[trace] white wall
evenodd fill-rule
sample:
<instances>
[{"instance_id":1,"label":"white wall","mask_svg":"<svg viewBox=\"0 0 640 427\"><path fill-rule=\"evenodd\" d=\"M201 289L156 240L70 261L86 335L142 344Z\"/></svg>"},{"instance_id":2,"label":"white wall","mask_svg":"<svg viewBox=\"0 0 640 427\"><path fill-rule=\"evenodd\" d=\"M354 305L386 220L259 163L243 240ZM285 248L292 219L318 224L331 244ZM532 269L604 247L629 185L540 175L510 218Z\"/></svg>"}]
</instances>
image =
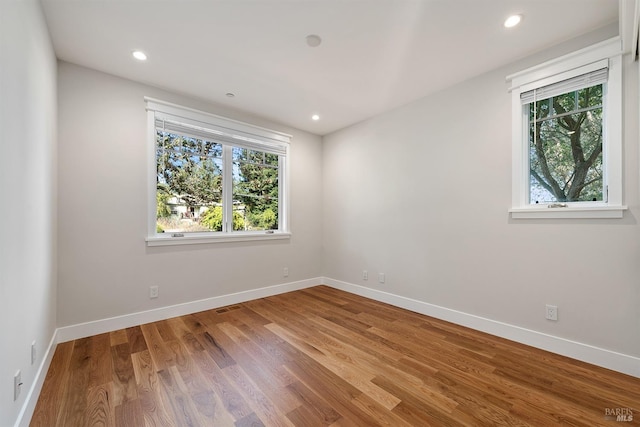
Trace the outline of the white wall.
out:
<instances>
[{"instance_id":1,"label":"white wall","mask_svg":"<svg viewBox=\"0 0 640 427\"><path fill-rule=\"evenodd\" d=\"M60 61L58 70L59 96L59 265L58 326L65 326L153 309L267 286L319 277L321 272L321 141L320 137L157 89ZM148 248L145 243L147 210L146 201L146 117L144 95L157 98L292 134L291 155L291 228L293 235L290 241L196 245ZM148 296L149 285L159 285L160 297L151 301ZM290 277L283 278L283 267L289 267Z\"/></svg>"},{"instance_id":2,"label":"white wall","mask_svg":"<svg viewBox=\"0 0 640 427\"><path fill-rule=\"evenodd\" d=\"M56 234L55 216L56 208L56 61L39 3L35 0L19 1L3 1L0 6L0 426L13 425L17 419L54 333L56 325L56 260L55 256ZM20 398L13 402L13 375L21 369L23 385ZM38 356L35 364L31 365L31 344L34 339L37 344Z\"/></svg>"},{"instance_id":3,"label":"white wall","mask_svg":"<svg viewBox=\"0 0 640 427\"><path fill-rule=\"evenodd\" d=\"M638 97L625 98L625 201L630 207L623 220L573 221L510 221L507 212L510 201L510 99L504 77L542 59L542 55L484 75L424 99L326 137L323 146L319 137L234 111L66 63L58 63L59 119L56 103L56 61L38 2L30 0L0 2L0 366L0 426L14 424L56 328L291 281L327 276L631 355L640 356L640 341L636 333L640 324L640 269ZM293 134L291 193L293 238L288 242L147 248L145 244L145 95L208 111ZM640 94L637 65L627 61L625 94ZM542 317L545 302L560 306L560 321L551 324ZM24 385L20 400L13 402L12 377L20 368ZM160 285L160 299L148 300L148 285ZM37 341L38 359L32 367L29 363L31 341ZM387 273L386 285L376 284L377 271ZM361 281L361 269L370 270L370 281ZM290 269L290 278L281 277L284 266ZM561 48L546 53L547 58L561 53ZM56 147L56 123L59 127L59 143Z\"/></svg>"},{"instance_id":4,"label":"white wall","mask_svg":"<svg viewBox=\"0 0 640 427\"><path fill-rule=\"evenodd\" d=\"M640 356L640 225L638 149L638 64L625 57L624 201L630 208L621 220L511 220L508 213L511 201L511 100L505 76L594 41L591 35L510 66L486 74L325 137L323 147L324 216L324 274L329 278L389 293L519 327L636 357ZM545 303L559 306L559 320L553 323L544 318ZM378 284L377 272L386 273L386 284ZM369 271L369 281L361 279L363 268Z\"/></svg>"}]
</instances>

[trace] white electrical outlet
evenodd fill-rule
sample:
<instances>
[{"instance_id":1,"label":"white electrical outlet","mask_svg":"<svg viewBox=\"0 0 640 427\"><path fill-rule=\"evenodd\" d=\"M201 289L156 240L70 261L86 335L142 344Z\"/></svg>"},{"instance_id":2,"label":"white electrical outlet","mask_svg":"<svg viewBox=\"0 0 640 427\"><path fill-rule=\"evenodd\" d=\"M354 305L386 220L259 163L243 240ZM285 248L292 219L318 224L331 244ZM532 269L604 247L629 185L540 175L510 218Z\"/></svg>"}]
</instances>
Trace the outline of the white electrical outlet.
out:
<instances>
[{"instance_id":1,"label":"white electrical outlet","mask_svg":"<svg viewBox=\"0 0 640 427\"><path fill-rule=\"evenodd\" d=\"M32 366L35 362L37 358L36 347L36 341L34 340L31 345L31 364Z\"/></svg>"},{"instance_id":2,"label":"white electrical outlet","mask_svg":"<svg viewBox=\"0 0 640 427\"><path fill-rule=\"evenodd\" d=\"M366 281L367 279L368 281L368 272L367 270L363 270L362 273L362 279Z\"/></svg>"},{"instance_id":3,"label":"white electrical outlet","mask_svg":"<svg viewBox=\"0 0 640 427\"><path fill-rule=\"evenodd\" d=\"M159 287L157 286L150 286L149 289L149 298L151 299L158 298L159 294Z\"/></svg>"},{"instance_id":4,"label":"white electrical outlet","mask_svg":"<svg viewBox=\"0 0 640 427\"><path fill-rule=\"evenodd\" d=\"M558 319L558 307L553 305L548 305L547 303L546 307L545 318L549 320L557 321Z\"/></svg>"},{"instance_id":5,"label":"white electrical outlet","mask_svg":"<svg viewBox=\"0 0 640 427\"><path fill-rule=\"evenodd\" d=\"M283 275L284 277L288 277L289 275L289 271L288 267L284 267L283 271Z\"/></svg>"},{"instance_id":6,"label":"white electrical outlet","mask_svg":"<svg viewBox=\"0 0 640 427\"><path fill-rule=\"evenodd\" d=\"M19 369L14 376L14 401L16 401L20 395L22 383L21 380L21 373Z\"/></svg>"},{"instance_id":7,"label":"white electrical outlet","mask_svg":"<svg viewBox=\"0 0 640 427\"><path fill-rule=\"evenodd\" d=\"M383 273L379 273L379 283L384 284L385 282L385 274Z\"/></svg>"}]
</instances>

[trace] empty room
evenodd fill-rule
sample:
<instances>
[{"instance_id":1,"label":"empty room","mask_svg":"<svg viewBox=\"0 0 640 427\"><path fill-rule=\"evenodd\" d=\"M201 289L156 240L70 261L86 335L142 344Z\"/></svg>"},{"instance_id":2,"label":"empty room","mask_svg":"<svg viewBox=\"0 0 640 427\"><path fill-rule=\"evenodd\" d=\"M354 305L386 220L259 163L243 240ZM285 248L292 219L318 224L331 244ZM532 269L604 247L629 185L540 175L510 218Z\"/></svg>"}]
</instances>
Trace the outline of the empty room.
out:
<instances>
[{"instance_id":1,"label":"empty room","mask_svg":"<svg viewBox=\"0 0 640 427\"><path fill-rule=\"evenodd\" d=\"M640 0L0 0L0 427L150 426L591 426L640 425L640 97L639 48Z\"/></svg>"}]
</instances>

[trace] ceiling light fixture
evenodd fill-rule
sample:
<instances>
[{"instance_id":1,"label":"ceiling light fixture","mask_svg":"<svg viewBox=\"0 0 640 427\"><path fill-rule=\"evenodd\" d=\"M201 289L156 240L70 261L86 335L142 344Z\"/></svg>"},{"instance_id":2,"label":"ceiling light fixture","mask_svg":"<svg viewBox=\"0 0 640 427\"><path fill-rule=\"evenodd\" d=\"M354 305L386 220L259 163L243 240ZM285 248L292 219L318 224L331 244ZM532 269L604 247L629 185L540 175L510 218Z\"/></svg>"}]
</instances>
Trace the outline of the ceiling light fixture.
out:
<instances>
[{"instance_id":1,"label":"ceiling light fixture","mask_svg":"<svg viewBox=\"0 0 640 427\"><path fill-rule=\"evenodd\" d=\"M230 98L236 97L235 96L235 94L230 92L227 92L225 95Z\"/></svg>"},{"instance_id":2,"label":"ceiling light fixture","mask_svg":"<svg viewBox=\"0 0 640 427\"><path fill-rule=\"evenodd\" d=\"M137 51L133 51L132 54L134 58L140 61L146 61L147 59L147 55L143 52L139 50L135 50Z\"/></svg>"},{"instance_id":3,"label":"ceiling light fixture","mask_svg":"<svg viewBox=\"0 0 640 427\"><path fill-rule=\"evenodd\" d=\"M311 47L315 47L319 46L322 42L322 40L318 35L312 34L307 36L306 37L306 41L307 45Z\"/></svg>"},{"instance_id":4,"label":"ceiling light fixture","mask_svg":"<svg viewBox=\"0 0 640 427\"><path fill-rule=\"evenodd\" d=\"M510 28L514 27L520 23L522 19L522 15L510 15L504 22L504 27L509 28Z\"/></svg>"},{"instance_id":5,"label":"ceiling light fixture","mask_svg":"<svg viewBox=\"0 0 640 427\"><path fill-rule=\"evenodd\" d=\"M320 117L318 114L315 114L311 116L312 120L317 121L321 118Z\"/></svg>"}]
</instances>

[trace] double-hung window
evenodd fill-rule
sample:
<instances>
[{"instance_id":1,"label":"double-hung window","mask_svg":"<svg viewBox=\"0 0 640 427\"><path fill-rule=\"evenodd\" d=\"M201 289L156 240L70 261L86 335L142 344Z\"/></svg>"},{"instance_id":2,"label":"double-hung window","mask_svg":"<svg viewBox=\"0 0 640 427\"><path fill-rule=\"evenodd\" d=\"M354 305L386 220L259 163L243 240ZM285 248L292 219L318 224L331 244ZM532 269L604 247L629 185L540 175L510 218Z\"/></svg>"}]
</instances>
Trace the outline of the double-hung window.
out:
<instances>
[{"instance_id":1,"label":"double-hung window","mask_svg":"<svg viewBox=\"0 0 640 427\"><path fill-rule=\"evenodd\" d=\"M279 132L153 99L146 98L148 119L149 207L148 246L288 238L288 178L287 173L290 136Z\"/></svg>"},{"instance_id":2,"label":"double-hung window","mask_svg":"<svg viewBox=\"0 0 640 427\"><path fill-rule=\"evenodd\" d=\"M620 40L616 38L582 50L508 77L512 81L513 125L513 169L512 218L620 218L625 208L622 204L622 165L621 156L622 86Z\"/></svg>"}]
</instances>

